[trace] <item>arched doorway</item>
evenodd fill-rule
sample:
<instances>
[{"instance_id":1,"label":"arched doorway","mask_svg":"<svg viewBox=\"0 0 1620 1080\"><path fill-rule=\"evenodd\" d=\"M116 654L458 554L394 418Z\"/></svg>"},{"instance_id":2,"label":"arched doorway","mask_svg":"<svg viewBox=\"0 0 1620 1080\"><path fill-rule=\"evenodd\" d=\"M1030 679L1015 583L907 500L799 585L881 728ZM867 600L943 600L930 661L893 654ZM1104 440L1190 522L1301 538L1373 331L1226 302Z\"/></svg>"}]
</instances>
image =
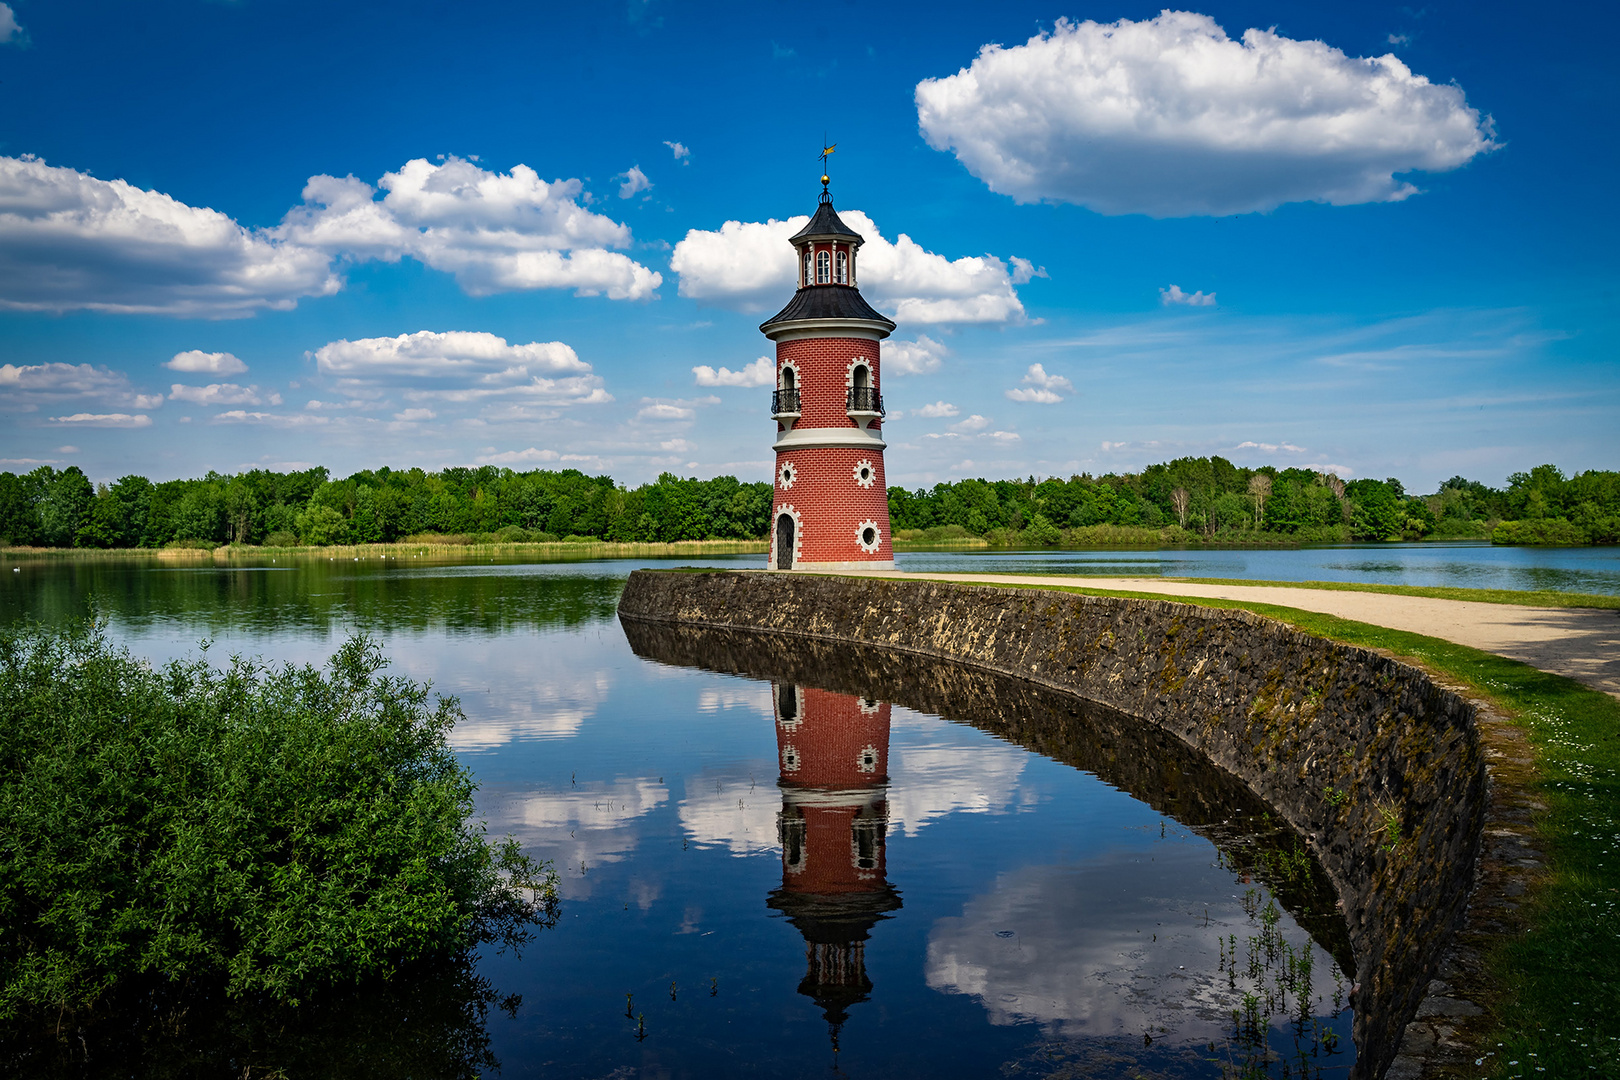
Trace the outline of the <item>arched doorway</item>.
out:
<instances>
[{"instance_id":1,"label":"arched doorway","mask_svg":"<svg viewBox=\"0 0 1620 1080\"><path fill-rule=\"evenodd\" d=\"M795 520L790 514L781 514L777 520L776 535L777 569L792 570L795 539Z\"/></svg>"}]
</instances>

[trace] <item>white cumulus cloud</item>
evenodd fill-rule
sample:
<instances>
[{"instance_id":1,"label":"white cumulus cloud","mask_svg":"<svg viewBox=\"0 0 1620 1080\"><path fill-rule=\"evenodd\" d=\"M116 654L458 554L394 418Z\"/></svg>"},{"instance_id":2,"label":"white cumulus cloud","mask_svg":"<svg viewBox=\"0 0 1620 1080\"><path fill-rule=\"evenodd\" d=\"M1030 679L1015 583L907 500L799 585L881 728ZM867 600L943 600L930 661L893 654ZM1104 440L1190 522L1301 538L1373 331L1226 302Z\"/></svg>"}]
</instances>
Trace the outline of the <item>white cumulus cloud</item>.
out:
<instances>
[{"instance_id":1,"label":"white cumulus cloud","mask_svg":"<svg viewBox=\"0 0 1620 1080\"><path fill-rule=\"evenodd\" d=\"M1008 399L1018 402L1048 404L1055 404L1064 400L1059 392L1073 392L1073 385L1066 377L1048 374L1040 362L1029 366L1026 374L1021 381L1024 386L1004 391Z\"/></svg>"},{"instance_id":2,"label":"white cumulus cloud","mask_svg":"<svg viewBox=\"0 0 1620 1080\"><path fill-rule=\"evenodd\" d=\"M8 4L0 3L0 44L24 40L25 32L16 19L14 11Z\"/></svg>"},{"instance_id":3,"label":"white cumulus cloud","mask_svg":"<svg viewBox=\"0 0 1620 1080\"><path fill-rule=\"evenodd\" d=\"M691 150L683 144L678 141L665 140L663 144L671 150L673 157L676 161L681 161L685 164L690 164Z\"/></svg>"},{"instance_id":4,"label":"white cumulus cloud","mask_svg":"<svg viewBox=\"0 0 1620 1080\"><path fill-rule=\"evenodd\" d=\"M345 394L382 386L405 386L404 396L415 401L434 399L466 403L498 397L509 404L521 401L528 404L590 404L611 401L600 377L564 342L513 344L496 335L482 331L418 332L396 336L331 342L309 354L321 375L333 378Z\"/></svg>"},{"instance_id":5,"label":"white cumulus cloud","mask_svg":"<svg viewBox=\"0 0 1620 1080\"><path fill-rule=\"evenodd\" d=\"M915 94L921 132L933 148L952 151L975 177L1021 202L1072 202L1106 214L1142 213L1157 217L1266 211L1289 201L1315 201L1338 205L1402 200L1419 190L1396 174L1449 171L1498 146L1491 121L1467 103L1461 87L1433 83L1393 55L1356 59L1320 41L1297 41L1268 30L1249 29L1236 41L1206 14L1166 11L1149 21L1066 22L1020 46L985 45L971 65L950 76L919 82Z\"/></svg>"},{"instance_id":6,"label":"white cumulus cloud","mask_svg":"<svg viewBox=\"0 0 1620 1080\"><path fill-rule=\"evenodd\" d=\"M1015 388L1005 391L1005 395L1009 400L1026 403L1055 404L1064 400L1062 396L1050 390L1035 388Z\"/></svg>"},{"instance_id":7,"label":"white cumulus cloud","mask_svg":"<svg viewBox=\"0 0 1620 1080\"><path fill-rule=\"evenodd\" d=\"M639 192L649 189L653 186L647 176L636 166L632 166L626 173L620 174L624 179L619 188L619 199L629 199Z\"/></svg>"},{"instance_id":8,"label":"white cumulus cloud","mask_svg":"<svg viewBox=\"0 0 1620 1080\"><path fill-rule=\"evenodd\" d=\"M983 415L973 414L951 426L955 431L966 432L972 432L979 431L989 426L991 421Z\"/></svg>"},{"instance_id":9,"label":"white cumulus cloud","mask_svg":"<svg viewBox=\"0 0 1620 1080\"><path fill-rule=\"evenodd\" d=\"M541 450L531 446L525 450L515 451L494 452L492 448L483 455L476 458L476 463L506 466L549 463L557 461L560 456L555 450Z\"/></svg>"},{"instance_id":10,"label":"white cumulus cloud","mask_svg":"<svg viewBox=\"0 0 1620 1080\"><path fill-rule=\"evenodd\" d=\"M272 394L262 398L257 386L243 386L231 383L218 383L200 387L172 383L169 399L205 406L278 404L282 403L279 394Z\"/></svg>"},{"instance_id":11,"label":"white cumulus cloud","mask_svg":"<svg viewBox=\"0 0 1620 1080\"><path fill-rule=\"evenodd\" d=\"M162 193L140 189L122 180L106 181L26 155L20 158L0 156L0 309L62 311L73 309L222 317L246 315L263 308L289 309L300 297L330 295L341 283L330 268L330 254L268 231L247 229L220 211L190 206Z\"/></svg>"},{"instance_id":12,"label":"white cumulus cloud","mask_svg":"<svg viewBox=\"0 0 1620 1080\"><path fill-rule=\"evenodd\" d=\"M900 376L928 374L940 369L944 357L949 354L949 349L941 343L921 334L915 341L893 340L882 345L881 358L883 373L888 376Z\"/></svg>"},{"instance_id":13,"label":"white cumulus cloud","mask_svg":"<svg viewBox=\"0 0 1620 1080\"><path fill-rule=\"evenodd\" d=\"M125 428L142 428L150 426L152 422L150 416L139 414L113 413L107 414L78 413L50 418L53 423L90 427Z\"/></svg>"},{"instance_id":14,"label":"white cumulus cloud","mask_svg":"<svg viewBox=\"0 0 1620 1080\"><path fill-rule=\"evenodd\" d=\"M150 395L135 392L126 374L102 366L48 362L35 365L0 364L0 412L35 412L43 405L78 399L90 399L139 411L159 407L163 401L162 394Z\"/></svg>"},{"instance_id":15,"label":"white cumulus cloud","mask_svg":"<svg viewBox=\"0 0 1620 1080\"><path fill-rule=\"evenodd\" d=\"M198 350L190 350L177 354L162 366L171 370L188 373L223 375L241 374L248 370L248 365L230 352L205 352Z\"/></svg>"},{"instance_id":16,"label":"white cumulus cloud","mask_svg":"<svg viewBox=\"0 0 1620 1080\"><path fill-rule=\"evenodd\" d=\"M689 420L695 418L696 413L693 408L665 402L657 402L646 405L637 412L637 419L654 420Z\"/></svg>"},{"instance_id":17,"label":"white cumulus cloud","mask_svg":"<svg viewBox=\"0 0 1620 1080\"><path fill-rule=\"evenodd\" d=\"M1284 451L1292 453L1306 453L1308 449L1289 443L1270 443L1250 441L1247 440L1236 445L1234 450L1257 449L1270 453L1280 451Z\"/></svg>"},{"instance_id":18,"label":"white cumulus cloud","mask_svg":"<svg viewBox=\"0 0 1620 1080\"><path fill-rule=\"evenodd\" d=\"M651 298L662 281L661 275L611 248L630 244L630 228L584 208L579 199L584 185L577 179L545 181L528 165L515 165L508 174L489 171L472 162L452 156L437 164L418 157L380 178L381 200L372 186L354 177L313 176L303 189L304 204L289 212L275 235L308 246L353 257L394 261L406 255L453 275L469 295L546 288L572 288L580 295L605 295L616 300Z\"/></svg>"},{"instance_id":19,"label":"white cumulus cloud","mask_svg":"<svg viewBox=\"0 0 1620 1080\"><path fill-rule=\"evenodd\" d=\"M697 385L708 387L758 387L772 385L775 379L775 364L770 358L763 356L735 371L722 367L717 368L707 365L699 365L692 368Z\"/></svg>"},{"instance_id":20,"label":"white cumulus cloud","mask_svg":"<svg viewBox=\"0 0 1620 1080\"><path fill-rule=\"evenodd\" d=\"M941 400L931 404L925 405L914 411L916 416L928 419L956 417L960 411L956 405Z\"/></svg>"},{"instance_id":21,"label":"white cumulus cloud","mask_svg":"<svg viewBox=\"0 0 1620 1080\"><path fill-rule=\"evenodd\" d=\"M890 242L868 216L859 210L839 211L840 219L865 238L857 259L857 280L865 296L901 324L970 323L1003 323L1023 320L1025 310L1014 289L1014 272L1003 259L990 255L953 259L927 250L903 233ZM670 265L679 277L678 291L682 296L747 311L763 311L785 304L797 286L795 256L788 239L808 222L806 215L780 221L750 222L726 221L717 231L691 230L674 248Z\"/></svg>"},{"instance_id":22,"label":"white cumulus cloud","mask_svg":"<svg viewBox=\"0 0 1620 1080\"><path fill-rule=\"evenodd\" d=\"M1179 286L1172 284L1166 289L1160 288L1161 304L1165 306L1180 305L1197 307L1206 306L1212 307L1216 305L1216 294L1199 291L1190 294L1183 291Z\"/></svg>"}]
</instances>

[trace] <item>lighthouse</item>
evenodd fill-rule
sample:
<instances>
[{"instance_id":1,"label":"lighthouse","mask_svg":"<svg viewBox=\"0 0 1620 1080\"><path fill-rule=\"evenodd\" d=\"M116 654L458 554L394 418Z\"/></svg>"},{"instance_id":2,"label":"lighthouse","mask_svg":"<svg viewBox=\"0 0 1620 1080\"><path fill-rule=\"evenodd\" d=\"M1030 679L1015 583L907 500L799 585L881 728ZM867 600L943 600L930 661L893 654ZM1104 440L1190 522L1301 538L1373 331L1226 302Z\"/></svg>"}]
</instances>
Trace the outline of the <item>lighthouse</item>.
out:
<instances>
[{"instance_id":1,"label":"lighthouse","mask_svg":"<svg viewBox=\"0 0 1620 1080\"><path fill-rule=\"evenodd\" d=\"M825 174L819 205L807 225L789 239L797 254L798 289L787 305L759 328L776 347L776 386L772 400L776 463L769 568L774 569L893 569L883 449L880 344L897 325L870 306L858 290L857 256L864 239L838 218Z\"/></svg>"}]
</instances>

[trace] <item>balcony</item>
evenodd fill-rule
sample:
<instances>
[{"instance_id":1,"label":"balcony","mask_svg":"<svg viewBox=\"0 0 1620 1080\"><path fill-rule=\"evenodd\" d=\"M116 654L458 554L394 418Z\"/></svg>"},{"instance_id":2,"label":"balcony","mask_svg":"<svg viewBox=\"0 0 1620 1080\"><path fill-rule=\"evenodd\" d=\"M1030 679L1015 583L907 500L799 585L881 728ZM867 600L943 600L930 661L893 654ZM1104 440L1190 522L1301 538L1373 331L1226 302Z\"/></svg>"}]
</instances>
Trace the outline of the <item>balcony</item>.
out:
<instances>
[{"instance_id":1,"label":"balcony","mask_svg":"<svg viewBox=\"0 0 1620 1080\"><path fill-rule=\"evenodd\" d=\"M796 388L775 390L772 395L772 419L783 420L795 419L800 416L801 408L800 391Z\"/></svg>"},{"instance_id":2,"label":"balcony","mask_svg":"<svg viewBox=\"0 0 1620 1080\"><path fill-rule=\"evenodd\" d=\"M874 387L857 387L847 389L847 412L851 419L857 421L863 429L873 420L881 418L885 413L881 395Z\"/></svg>"}]
</instances>

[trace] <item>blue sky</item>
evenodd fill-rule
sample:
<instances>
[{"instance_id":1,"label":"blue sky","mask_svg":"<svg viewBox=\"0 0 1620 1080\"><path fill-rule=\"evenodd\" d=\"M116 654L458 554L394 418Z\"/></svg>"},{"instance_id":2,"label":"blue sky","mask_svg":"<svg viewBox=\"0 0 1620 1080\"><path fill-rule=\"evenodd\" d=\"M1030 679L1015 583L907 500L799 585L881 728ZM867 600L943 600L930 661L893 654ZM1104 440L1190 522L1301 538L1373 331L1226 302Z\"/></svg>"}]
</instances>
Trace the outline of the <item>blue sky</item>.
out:
<instances>
[{"instance_id":1,"label":"blue sky","mask_svg":"<svg viewBox=\"0 0 1620 1080\"><path fill-rule=\"evenodd\" d=\"M1605 51L1620 22L1606 4L1546 13L1500 4L1204 4L1178 15L1149 4L442 4L176 0L142 5L7 0L0 17L0 469L76 464L98 481L134 471L160 479L253 467L573 466L636 483L662 472L768 478L772 434L757 325L792 294L791 218L814 210L822 132L832 141L836 206L864 232L862 291L900 324L884 368L890 482L1122 471L1188 453L1402 479L1421 491L1456 473L1492 483L1545 460L1569 470L1616 467L1620 425L1612 121L1619 70Z\"/></svg>"}]
</instances>

